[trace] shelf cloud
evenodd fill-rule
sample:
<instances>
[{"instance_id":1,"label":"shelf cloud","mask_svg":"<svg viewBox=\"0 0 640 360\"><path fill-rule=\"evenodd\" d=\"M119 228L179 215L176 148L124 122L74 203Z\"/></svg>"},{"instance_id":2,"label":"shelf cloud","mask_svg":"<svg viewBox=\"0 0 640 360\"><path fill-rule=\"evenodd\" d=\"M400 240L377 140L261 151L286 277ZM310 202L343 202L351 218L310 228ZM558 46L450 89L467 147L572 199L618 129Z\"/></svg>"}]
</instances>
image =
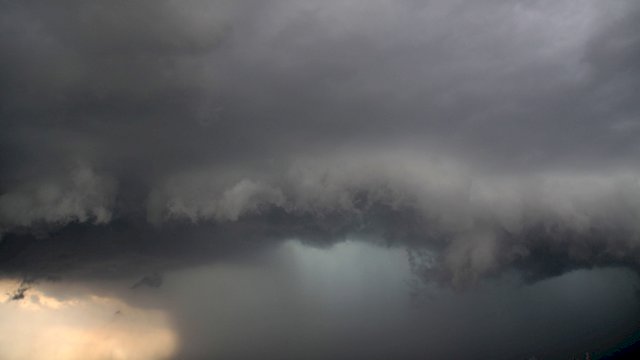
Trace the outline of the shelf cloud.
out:
<instances>
[{"instance_id":1,"label":"shelf cloud","mask_svg":"<svg viewBox=\"0 0 640 360\"><path fill-rule=\"evenodd\" d=\"M202 263L238 252L249 253L294 237L319 248L358 235L429 253L414 260L414 270L426 279L457 287L515 269L534 281L574 269L613 265L638 266L640 237L640 175L637 168L640 109L635 98L640 81L640 8L635 2L563 1L287 1L89 1L67 0L57 6L45 1L0 1L0 75L0 191L1 271L28 276L113 276Z\"/></svg>"}]
</instances>

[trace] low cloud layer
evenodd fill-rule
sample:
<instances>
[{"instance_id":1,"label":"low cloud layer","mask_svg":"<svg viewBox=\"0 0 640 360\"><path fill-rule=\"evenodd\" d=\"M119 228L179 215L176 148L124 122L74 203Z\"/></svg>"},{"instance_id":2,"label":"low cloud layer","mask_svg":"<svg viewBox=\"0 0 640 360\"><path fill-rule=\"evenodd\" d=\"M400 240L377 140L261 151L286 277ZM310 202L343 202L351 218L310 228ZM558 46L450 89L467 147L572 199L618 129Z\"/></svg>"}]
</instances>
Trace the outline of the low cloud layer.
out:
<instances>
[{"instance_id":1,"label":"low cloud layer","mask_svg":"<svg viewBox=\"0 0 640 360\"><path fill-rule=\"evenodd\" d=\"M640 209L640 185L638 174L629 170L600 174L560 171L511 174L489 173L442 157L432 158L419 152L371 151L358 155L354 152L326 158L315 157L298 161L285 171L241 173L229 170L217 175L218 169L194 171L171 176L154 186L142 205L146 211L138 216L118 212L116 183L85 169L74 170L64 182L29 186L18 192L5 194L0 198L7 256L5 267L14 271L34 272L41 276L101 266L105 262L112 263L113 275L126 275L133 270L127 262L136 263L137 271L154 271L180 264L199 263L228 252L252 252L281 240L298 238L312 245L323 246L354 236L381 240L389 245L408 246L416 250L414 270L426 279L456 286L462 286L518 267L531 280L557 275L574 268L615 265L637 266L639 229L637 220Z\"/></svg>"},{"instance_id":2,"label":"low cloud layer","mask_svg":"<svg viewBox=\"0 0 640 360\"><path fill-rule=\"evenodd\" d=\"M148 271L203 262L237 252L250 253L283 239L297 238L319 247L334 243L352 234L416 248L415 272L455 287L517 268L530 280L550 276L578 267L638 264L640 202L639 159L640 109L637 104L640 7L633 1L473 1L255 1L67 1L56 6L43 1L0 1L0 93L0 191L1 271L20 274L93 276Z\"/></svg>"}]
</instances>

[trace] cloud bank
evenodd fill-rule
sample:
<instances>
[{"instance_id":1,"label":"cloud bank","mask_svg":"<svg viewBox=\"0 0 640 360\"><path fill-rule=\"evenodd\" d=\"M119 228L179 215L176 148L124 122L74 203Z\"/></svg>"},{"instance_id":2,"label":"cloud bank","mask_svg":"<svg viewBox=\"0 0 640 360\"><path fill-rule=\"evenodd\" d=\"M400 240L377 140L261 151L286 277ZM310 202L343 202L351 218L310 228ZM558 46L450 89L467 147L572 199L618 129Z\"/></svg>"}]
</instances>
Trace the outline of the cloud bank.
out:
<instances>
[{"instance_id":1,"label":"cloud bank","mask_svg":"<svg viewBox=\"0 0 640 360\"><path fill-rule=\"evenodd\" d=\"M282 239L297 238L317 246L327 246L353 234L429 251L414 264L417 273L455 287L518 268L530 280L555 275L574 268L638 263L640 186L638 174L640 111L634 96L640 83L638 67L640 9L633 0L604 4L597 1L333 1L324 2L276 0L262 1L67 1L57 5L36 1L1 1L0 76L0 228L3 235L0 268L7 273L95 276L211 260L238 251L250 253Z\"/></svg>"}]
</instances>

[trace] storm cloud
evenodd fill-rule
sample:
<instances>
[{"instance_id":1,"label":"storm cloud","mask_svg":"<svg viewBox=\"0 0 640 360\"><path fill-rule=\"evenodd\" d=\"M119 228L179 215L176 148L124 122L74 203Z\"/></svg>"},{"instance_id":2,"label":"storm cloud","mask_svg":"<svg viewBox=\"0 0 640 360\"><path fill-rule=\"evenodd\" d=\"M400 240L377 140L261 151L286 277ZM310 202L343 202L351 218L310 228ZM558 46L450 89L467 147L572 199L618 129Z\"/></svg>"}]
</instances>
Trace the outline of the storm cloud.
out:
<instances>
[{"instance_id":1,"label":"storm cloud","mask_svg":"<svg viewBox=\"0 0 640 360\"><path fill-rule=\"evenodd\" d=\"M0 115L0 222L4 271L18 274L95 273L91 265L106 262L126 273L148 261L150 272L175 263L195 263L236 251L250 252L283 239L298 238L311 245L325 246L357 233L430 253L416 271L447 284L460 285L516 268L534 280L580 267L623 265L637 267L640 239L639 108L637 104L640 8L632 1L601 2L597 1L312 1L70 1L54 4L44 1L1 1Z\"/></svg>"},{"instance_id":2,"label":"storm cloud","mask_svg":"<svg viewBox=\"0 0 640 360\"><path fill-rule=\"evenodd\" d=\"M640 3L636 1L558 0L325 0L110 0L0 0L0 284L5 294L0 311L9 321L0 327L3 358L46 357L70 343L67 358L134 356L141 358L392 358L411 359L526 358L533 355L560 360L591 350L602 356L638 329L637 288L640 254Z\"/></svg>"}]
</instances>

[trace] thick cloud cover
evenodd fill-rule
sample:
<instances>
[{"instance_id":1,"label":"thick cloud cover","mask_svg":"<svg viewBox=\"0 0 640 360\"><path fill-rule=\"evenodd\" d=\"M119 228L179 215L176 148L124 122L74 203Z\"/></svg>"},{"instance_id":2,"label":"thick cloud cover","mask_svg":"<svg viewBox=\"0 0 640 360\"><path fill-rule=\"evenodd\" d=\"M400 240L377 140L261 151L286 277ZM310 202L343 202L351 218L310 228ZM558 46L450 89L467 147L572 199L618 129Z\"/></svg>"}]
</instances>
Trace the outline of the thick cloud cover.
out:
<instances>
[{"instance_id":1,"label":"thick cloud cover","mask_svg":"<svg viewBox=\"0 0 640 360\"><path fill-rule=\"evenodd\" d=\"M341 240L348 234L362 234L415 247L414 271L446 284L461 285L517 267L530 279L559 274L571 268L618 264L637 267L640 241L639 114L640 7L633 1L423 1L168 1L0 1L0 165L1 270L28 275L126 273L199 262L239 251L251 253L273 241L296 237L320 246Z\"/></svg>"}]
</instances>

